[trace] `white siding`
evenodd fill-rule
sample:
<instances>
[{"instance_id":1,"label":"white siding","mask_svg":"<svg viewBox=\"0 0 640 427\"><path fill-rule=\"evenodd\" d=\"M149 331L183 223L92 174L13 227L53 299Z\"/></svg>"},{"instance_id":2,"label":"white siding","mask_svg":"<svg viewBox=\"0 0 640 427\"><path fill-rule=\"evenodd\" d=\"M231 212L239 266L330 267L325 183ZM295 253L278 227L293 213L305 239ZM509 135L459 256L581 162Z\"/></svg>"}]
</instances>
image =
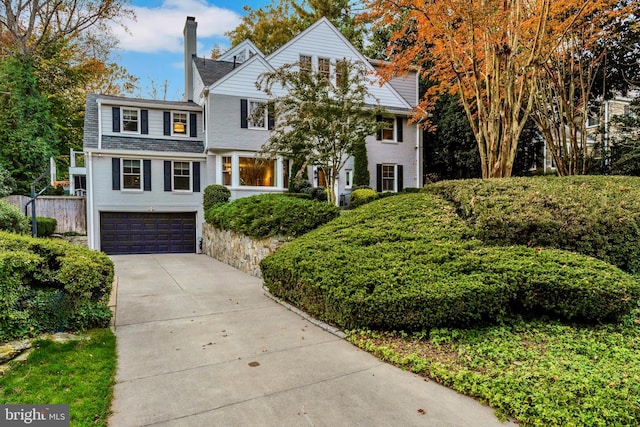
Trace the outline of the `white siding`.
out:
<instances>
[{"instance_id":1,"label":"white siding","mask_svg":"<svg viewBox=\"0 0 640 427\"><path fill-rule=\"evenodd\" d=\"M247 129L241 128L240 111L240 103L241 97L221 95L209 95L210 105L208 109L210 113L210 120L208 124L208 149L221 150L240 150L259 151L270 135L268 130Z\"/></svg>"},{"instance_id":2,"label":"white siding","mask_svg":"<svg viewBox=\"0 0 640 427\"><path fill-rule=\"evenodd\" d=\"M164 112L168 111L194 113L194 111L175 109L168 107L166 110L150 109L142 107L131 107L127 106L119 108L139 108L148 110L148 126L149 134L142 135L138 132L139 137L152 138L183 139L190 139L188 135L184 136L182 135L164 136ZM101 131L102 135L117 136L135 136L135 133L121 132L117 133L113 132L113 118L112 107L119 105L111 105L103 104L100 112L102 127ZM203 126L202 119L202 114L197 113L197 138L202 140L203 136L202 130ZM140 123L139 128L140 131Z\"/></svg>"},{"instance_id":3,"label":"white siding","mask_svg":"<svg viewBox=\"0 0 640 427\"><path fill-rule=\"evenodd\" d=\"M211 86L211 93L218 95L231 95L248 98L261 98L266 99L266 94L256 88L256 83L261 75L266 72L273 71L257 56L239 66L239 68Z\"/></svg>"},{"instance_id":4,"label":"white siding","mask_svg":"<svg viewBox=\"0 0 640 427\"><path fill-rule=\"evenodd\" d=\"M112 157L104 156L95 156L91 158L93 175L87 179L92 179L93 201L93 216L90 222L93 226L91 231L95 238L93 249L100 249L100 212L192 212L197 212L196 223L196 242L201 235L202 224L204 220L202 205L202 191L207 186L206 177L208 176L207 165L204 158L198 159L201 163L201 192L186 193L164 192L164 160L170 159L151 159L151 169L152 191L121 191L112 189ZM121 156L121 158L135 159L135 156ZM193 159L184 158L185 161L196 161Z\"/></svg>"},{"instance_id":5,"label":"white siding","mask_svg":"<svg viewBox=\"0 0 640 427\"><path fill-rule=\"evenodd\" d=\"M267 58L270 64L276 69L286 64L298 63L300 54L311 56L315 68L319 57L325 57L333 60L345 58L352 61L363 61L373 72L373 68L357 50L336 31L328 22L323 20L287 44ZM407 108L406 102L386 85L380 86L376 77L372 75L370 81L370 93L384 106L398 108Z\"/></svg>"}]
</instances>

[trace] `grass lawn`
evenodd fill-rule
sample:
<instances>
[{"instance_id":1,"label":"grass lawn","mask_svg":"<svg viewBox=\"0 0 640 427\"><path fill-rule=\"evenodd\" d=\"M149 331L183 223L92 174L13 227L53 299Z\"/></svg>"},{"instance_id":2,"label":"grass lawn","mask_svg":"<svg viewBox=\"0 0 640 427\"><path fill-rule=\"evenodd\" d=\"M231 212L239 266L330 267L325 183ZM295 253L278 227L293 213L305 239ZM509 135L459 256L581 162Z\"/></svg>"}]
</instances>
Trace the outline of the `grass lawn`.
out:
<instances>
[{"instance_id":1,"label":"grass lawn","mask_svg":"<svg viewBox=\"0 0 640 427\"><path fill-rule=\"evenodd\" d=\"M86 340L58 343L46 340L38 341L33 352L25 362L15 362L13 368L0 378L0 404L70 404L70 426L106 426L112 398L116 366L116 338L110 329L96 329L85 333Z\"/></svg>"},{"instance_id":2,"label":"grass lawn","mask_svg":"<svg viewBox=\"0 0 640 427\"><path fill-rule=\"evenodd\" d=\"M458 329L436 329L429 332L416 333L361 331L351 332L348 339L356 345L372 353L383 360L432 379L467 395L475 397L496 409L496 415L500 418L513 417L521 426L638 426L640 422L640 309L617 325L578 326L542 320L468 330Z\"/></svg>"}]
</instances>

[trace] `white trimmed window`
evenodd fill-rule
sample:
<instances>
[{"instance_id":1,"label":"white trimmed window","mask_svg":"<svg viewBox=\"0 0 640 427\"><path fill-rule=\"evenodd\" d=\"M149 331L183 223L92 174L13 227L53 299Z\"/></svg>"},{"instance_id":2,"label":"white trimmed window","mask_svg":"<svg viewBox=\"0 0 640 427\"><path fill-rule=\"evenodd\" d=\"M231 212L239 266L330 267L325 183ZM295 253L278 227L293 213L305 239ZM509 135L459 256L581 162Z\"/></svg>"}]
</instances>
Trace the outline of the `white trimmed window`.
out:
<instances>
[{"instance_id":1,"label":"white trimmed window","mask_svg":"<svg viewBox=\"0 0 640 427\"><path fill-rule=\"evenodd\" d=\"M183 112L172 112L172 135L188 135L188 114Z\"/></svg>"},{"instance_id":2,"label":"white trimmed window","mask_svg":"<svg viewBox=\"0 0 640 427\"><path fill-rule=\"evenodd\" d=\"M191 162L186 162L174 161L172 165L172 175L173 191L193 191L191 186L192 182Z\"/></svg>"},{"instance_id":3,"label":"white trimmed window","mask_svg":"<svg viewBox=\"0 0 640 427\"><path fill-rule=\"evenodd\" d=\"M134 109L123 108L121 116L121 127L123 132L139 133L139 114L140 110Z\"/></svg>"},{"instance_id":4,"label":"white trimmed window","mask_svg":"<svg viewBox=\"0 0 640 427\"><path fill-rule=\"evenodd\" d=\"M276 165L275 159L266 160L249 157L239 157L239 182L241 186L271 187L275 187Z\"/></svg>"},{"instance_id":5,"label":"white trimmed window","mask_svg":"<svg viewBox=\"0 0 640 427\"><path fill-rule=\"evenodd\" d=\"M122 189L127 190L142 190L142 161L137 159L122 159Z\"/></svg>"},{"instance_id":6,"label":"white trimmed window","mask_svg":"<svg viewBox=\"0 0 640 427\"><path fill-rule=\"evenodd\" d=\"M382 164L382 191L396 191L396 165Z\"/></svg>"},{"instance_id":7,"label":"white trimmed window","mask_svg":"<svg viewBox=\"0 0 640 427\"><path fill-rule=\"evenodd\" d=\"M345 189L351 189L352 187L353 174L353 170L349 169L346 169L345 172Z\"/></svg>"},{"instance_id":8,"label":"white trimmed window","mask_svg":"<svg viewBox=\"0 0 640 427\"><path fill-rule=\"evenodd\" d=\"M396 128L395 130L396 120L393 118L382 117L382 122L384 123L384 127L381 131L383 141L396 141Z\"/></svg>"},{"instance_id":9,"label":"white trimmed window","mask_svg":"<svg viewBox=\"0 0 640 427\"><path fill-rule=\"evenodd\" d=\"M323 75L325 79L329 80L331 76L331 62L329 58L324 58L320 57L319 59L318 57L318 72Z\"/></svg>"},{"instance_id":10,"label":"white trimmed window","mask_svg":"<svg viewBox=\"0 0 640 427\"><path fill-rule=\"evenodd\" d=\"M228 186L232 185L232 156L222 156L222 181L223 185Z\"/></svg>"},{"instance_id":11,"label":"white trimmed window","mask_svg":"<svg viewBox=\"0 0 640 427\"><path fill-rule=\"evenodd\" d=\"M312 57L307 55L300 55L299 59L299 63L300 71L302 72L306 72L308 73L312 71Z\"/></svg>"},{"instance_id":12,"label":"white trimmed window","mask_svg":"<svg viewBox=\"0 0 640 427\"><path fill-rule=\"evenodd\" d=\"M267 129L267 111L266 104L264 101L250 100L248 102L248 114L247 121L249 129Z\"/></svg>"}]
</instances>

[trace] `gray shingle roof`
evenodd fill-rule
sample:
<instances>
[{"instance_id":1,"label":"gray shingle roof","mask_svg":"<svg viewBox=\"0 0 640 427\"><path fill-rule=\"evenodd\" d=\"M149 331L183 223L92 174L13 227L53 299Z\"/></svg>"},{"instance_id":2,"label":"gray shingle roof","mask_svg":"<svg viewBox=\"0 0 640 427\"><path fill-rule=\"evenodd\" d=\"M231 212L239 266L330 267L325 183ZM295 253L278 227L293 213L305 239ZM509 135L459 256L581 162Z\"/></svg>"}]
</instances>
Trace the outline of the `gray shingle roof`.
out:
<instances>
[{"instance_id":1,"label":"gray shingle roof","mask_svg":"<svg viewBox=\"0 0 640 427\"><path fill-rule=\"evenodd\" d=\"M205 86L209 86L217 81L233 70L234 66L233 62L219 61L203 58L198 58L194 58L194 63L199 74L202 79ZM240 64L236 64L237 68Z\"/></svg>"},{"instance_id":2,"label":"gray shingle roof","mask_svg":"<svg viewBox=\"0 0 640 427\"><path fill-rule=\"evenodd\" d=\"M183 140L160 139L139 137L119 136L111 136L103 135L102 148L110 150L124 150L145 151L168 152L191 153L195 153L199 154L204 152L204 146L203 141Z\"/></svg>"}]
</instances>

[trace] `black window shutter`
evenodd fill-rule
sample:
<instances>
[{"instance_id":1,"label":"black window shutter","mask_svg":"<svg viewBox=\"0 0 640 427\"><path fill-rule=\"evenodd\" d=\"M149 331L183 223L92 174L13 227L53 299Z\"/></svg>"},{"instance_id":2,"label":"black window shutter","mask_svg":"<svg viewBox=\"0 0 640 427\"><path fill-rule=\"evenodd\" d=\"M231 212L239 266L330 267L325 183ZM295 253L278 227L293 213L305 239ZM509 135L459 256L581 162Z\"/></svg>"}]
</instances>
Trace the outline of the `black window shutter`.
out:
<instances>
[{"instance_id":1,"label":"black window shutter","mask_svg":"<svg viewBox=\"0 0 640 427\"><path fill-rule=\"evenodd\" d=\"M382 192L382 164L377 164L376 167L376 187L378 192Z\"/></svg>"},{"instance_id":2,"label":"black window shutter","mask_svg":"<svg viewBox=\"0 0 640 427\"><path fill-rule=\"evenodd\" d=\"M403 142L403 117L398 116L397 118L396 116L396 128L397 128L396 132L397 142Z\"/></svg>"},{"instance_id":3,"label":"black window shutter","mask_svg":"<svg viewBox=\"0 0 640 427\"><path fill-rule=\"evenodd\" d=\"M171 135L171 113L167 111L166 110L163 114L164 128L164 135Z\"/></svg>"},{"instance_id":4,"label":"black window shutter","mask_svg":"<svg viewBox=\"0 0 640 427\"><path fill-rule=\"evenodd\" d=\"M200 192L200 162L193 162L192 168L193 170L193 191L196 192Z\"/></svg>"},{"instance_id":5,"label":"black window shutter","mask_svg":"<svg viewBox=\"0 0 640 427\"><path fill-rule=\"evenodd\" d=\"M189 123L190 133L190 137L197 137L197 118L196 114L192 113L190 113L189 118L190 122Z\"/></svg>"},{"instance_id":6,"label":"black window shutter","mask_svg":"<svg viewBox=\"0 0 640 427\"><path fill-rule=\"evenodd\" d=\"M144 191L151 191L151 160L147 159L148 160L143 160L143 187Z\"/></svg>"},{"instance_id":7,"label":"black window shutter","mask_svg":"<svg viewBox=\"0 0 640 427\"><path fill-rule=\"evenodd\" d=\"M171 175L172 162L170 161L164 161L164 191L168 192L172 191Z\"/></svg>"},{"instance_id":8,"label":"black window shutter","mask_svg":"<svg viewBox=\"0 0 640 427\"><path fill-rule=\"evenodd\" d=\"M248 111L248 106L247 99L241 99L240 102L241 107L240 109L240 113L241 117L240 118L241 124L241 128L248 128L248 123L247 119Z\"/></svg>"},{"instance_id":9,"label":"black window shutter","mask_svg":"<svg viewBox=\"0 0 640 427\"><path fill-rule=\"evenodd\" d=\"M112 189L115 190L120 190L120 158L112 158Z\"/></svg>"},{"instance_id":10,"label":"black window shutter","mask_svg":"<svg viewBox=\"0 0 640 427\"><path fill-rule=\"evenodd\" d=\"M381 141L382 139L382 129L378 129L376 136L376 140ZM376 117L376 121L379 123L382 122L382 117L381 115L377 115Z\"/></svg>"},{"instance_id":11,"label":"black window shutter","mask_svg":"<svg viewBox=\"0 0 640 427\"><path fill-rule=\"evenodd\" d=\"M397 191L399 192L403 190L403 165L397 165L397 178L396 176L397 182Z\"/></svg>"},{"instance_id":12,"label":"black window shutter","mask_svg":"<svg viewBox=\"0 0 640 427\"><path fill-rule=\"evenodd\" d=\"M272 130L274 126L275 122L275 120L274 113L275 113L273 105L269 105L268 108L268 130Z\"/></svg>"},{"instance_id":13,"label":"black window shutter","mask_svg":"<svg viewBox=\"0 0 640 427\"><path fill-rule=\"evenodd\" d=\"M112 131L115 132L120 132L120 108L118 107L112 107Z\"/></svg>"},{"instance_id":14,"label":"black window shutter","mask_svg":"<svg viewBox=\"0 0 640 427\"><path fill-rule=\"evenodd\" d=\"M147 134L149 133L148 128L148 110L144 109L140 111L141 119L141 134Z\"/></svg>"}]
</instances>

